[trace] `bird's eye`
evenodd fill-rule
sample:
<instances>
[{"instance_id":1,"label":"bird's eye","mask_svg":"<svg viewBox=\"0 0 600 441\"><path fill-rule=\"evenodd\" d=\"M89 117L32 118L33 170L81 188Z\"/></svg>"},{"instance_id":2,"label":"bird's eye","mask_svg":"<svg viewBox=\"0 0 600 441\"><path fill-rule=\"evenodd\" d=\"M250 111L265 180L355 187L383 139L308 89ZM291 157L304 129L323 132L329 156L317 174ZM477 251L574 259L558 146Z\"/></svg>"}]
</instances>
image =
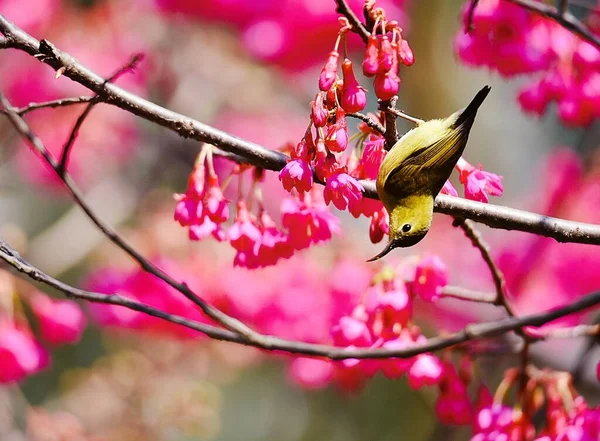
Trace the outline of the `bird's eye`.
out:
<instances>
[{"instance_id":1,"label":"bird's eye","mask_svg":"<svg viewBox=\"0 0 600 441\"><path fill-rule=\"evenodd\" d=\"M405 233L409 232L411 230L412 226L409 224L404 224L402 227L402 231Z\"/></svg>"}]
</instances>

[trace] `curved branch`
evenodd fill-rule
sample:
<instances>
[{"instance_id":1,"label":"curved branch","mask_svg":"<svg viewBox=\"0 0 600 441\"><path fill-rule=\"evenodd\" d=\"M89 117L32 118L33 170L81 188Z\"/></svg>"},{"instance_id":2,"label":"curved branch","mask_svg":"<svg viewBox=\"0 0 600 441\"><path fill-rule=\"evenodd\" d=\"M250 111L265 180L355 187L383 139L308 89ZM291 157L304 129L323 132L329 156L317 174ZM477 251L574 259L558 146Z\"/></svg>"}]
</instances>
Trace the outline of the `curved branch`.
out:
<instances>
[{"instance_id":1,"label":"curved branch","mask_svg":"<svg viewBox=\"0 0 600 441\"><path fill-rule=\"evenodd\" d=\"M590 43L600 50L600 38L594 34L579 20L567 10L567 2L562 1L560 9L545 3L534 0L506 0L512 3L534 12L538 13L556 22L562 26Z\"/></svg>"},{"instance_id":2,"label":"curved branch","mask_svg":"<svg viewBox=\"0 0 600 441\"><path fill-rule=\"evenodd\" d=\"M495 321L467 325L462 331L442 337L438 336L404 349L366 348L347 349L333 346L293 341L261 334L261 340L249 340L245 336L158 310L152 307L115 294L96 293L75 288L49 276L20 257L18 253L0 239L0 258L17 270L33 280L41 282L56 289L69 296L97 303L113 304L143 313L201 332L214 339L236 343L272 351L282 351L292 354L327 358L333 360L340 360L352 358L360 359L408 358L428 352L437 351L476 340L493 337L528 326L538 327L557 319L600 304L600 291L588 295L569 305L546 312L522 317L512 317ZM563 336L556 330L557 336ZM551 338L553 334L549 334L547 338Z\"/></svg>"},{"instance_id":3,"label":"curved branch","mask_svg":"<svg viewBox=\"0 0 600 441\"><path fill-rule=\"evenodd\" d=\"M247 163L266 169L278 171L286 165L287 156L259 145L233 136L200 122L157 105L122 89L112 83L104 84L104 79L79 63L69 55L56 49L46 41L42 44L0 15L0 31L6 36L10 35L10 40L16 48L26 52L57 70L64 68L63 75L79 83L100 96L106 102L176 132L182 136L211 144L223 150L244 158ZM494 228L523 231L549 237L561 242L573 242L600 245L600 226L569 221L501 206L486 204L445 195L437 195L435 206L435 211L457 217L467 218ZM377 198L374 181L362 181L366 197Z\"/></svg>"}]
</instances>

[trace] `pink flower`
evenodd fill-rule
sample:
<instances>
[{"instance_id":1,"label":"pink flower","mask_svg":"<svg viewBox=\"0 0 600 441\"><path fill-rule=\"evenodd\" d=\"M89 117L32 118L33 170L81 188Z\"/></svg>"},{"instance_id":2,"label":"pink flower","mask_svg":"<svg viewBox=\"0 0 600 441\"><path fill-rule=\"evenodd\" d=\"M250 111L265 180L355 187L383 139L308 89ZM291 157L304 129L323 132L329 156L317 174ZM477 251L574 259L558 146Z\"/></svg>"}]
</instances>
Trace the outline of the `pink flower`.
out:
<instances>
[{"instance_id":1,"label":"pink flower","mask_svg":"<svg viewBox=\"0 0 600 441\"><path fill-rule=\"evenodd\" d=\"M380 365L383 374L388 378L393 379L398 378L405 374L411 367L415 359L413 358L393 358L386 360L381 360ZM383 348L391 350L403 350L408 348L412 342L410 340L404 332L402 335L395 339L385 341L382 346Z\"/></svg>"},{"instance_id":2,"label":"pink flower","mask_svg":"<svg viewBox=\"0 0 600 441\"><path fill-rule=\"evenodd\" d=\"M324 97L323 93L319 92L311 103L311 119L315 127L324 127L327 122L329 114L327 110L324 105Z\"/></svg>"},{"instance_id":3,"label":"pink flower","mask_svg":"<svg viewBox=\"0 0 600 441\"><path fill-rule=\"evenodd\" d=\"M229 213L228 202L225 198L218 182L218 178L215 176L209 179L209 187L205 197L205 215L212 221L218 224L226 222L229 217Z\"/></svg>"},{"instance_id":4,"label":"pink flower","mask_svg":"<svg viewBox=\"0 0 600 441\"><path fill-rule=\"evenodd\" d=\"M358 181L345 173L340 173L330 176L327 180L324 192L324 197L325 201L328 205L333 202L334 206L340 210L345 210L348 206L361 201L364 189Z\"/></svg>"},{"instance_id":5,"label":"pink flower","mask_svg":"<svg viewBox=\"0 0 600 441\"><path fill-rule=\"evenodd\" d=\"M389 234L389 215L385 209L382 209L372 215L371 222L369 232L369 236L372 243L379 243L383 238L387 234Z\"/></svg>"},{"instance_id":6,"label":"pink flower","mask_svg":"<svg viewBox=\"0 0 600 441\"><path fill-rule=\"evenodd\" d=\"M398 57L400 61L406 66L411 66L414 64L415 60L414 54L407 41L402 39L399 45L398 52Z\"/></svg>"},{"instance_id":7,"label":"pink flower","mask_svg":"<svg viewBox=\"0 0 600 441\"><path fill-rule=\"evenodd\" d=\"M235 221L230 227L227 233L227 236L233 248L239 251L246 252L252 251L255 245L261 241L261 233L253 220L251 220L250 215L244 201L239 201L237 204L237 213Z\"/></svg>"},{"instance_id":8,"label":"pink flower","mask_svg":"<svg viewBox=\"0 0 600 441\"><path fill-rule=\"evenodd\" d=\"M329 126L324 142L327 148L331 152L337 153L345 151L348 145L349 139L346 120L345 113L342 109L338 109L336 113L336 123Z\"/></svg>"},{"instance_id":9,"label":"pink flower","mask_svg":"<svg viewBox=\"0 0 600 441\"><path fill-rule=\"evenodd\" d=\"M537 115L543 115L550 101L551 97L547 95L546 90L540 82L527 85L521 89L518 96L518 100L521 106L526 112L530 112Z\"/></svg>"},{"instance_id":10,"label":"pink flower","mask_svg":"<svg viewBox=\"0 0 600 441\"><path fill-rule=\"evenodd\" d=\"M86 324L86 320L81 309L77 303L69 300L56 300L42 294L37 294L31 301L31 306L39 324L42 337L48 342L56 345L76 343L80 339Z\"/></svg>"},{"instance_id":11,"label":"pink flower","mask_svg":"<svg viewBox=\"0 0 600 441\"><path fill-rule=\"evenodd\" d=\"M367 291L366 296L367 310L369 317L373 322L372 326L376 335L386 334L392 334L395 323L405 326L412 317L412 301L405 288L404 283L399 283L395 286L387 287L385 291L379 286L370 287Z\"/></svg>"},{"instance_id":12,"label":"pink flower","mask_svg":"<svg viewBox=\"0 0 600 441\"><path fill-rule=\"evenodd\" d=\"M199 222L189 226L189 232L188 230L189 239L194 241L198 241L206 238L212 236L220 242L226 240L226 235L220 225L211 220L208 216L204 216Z\"/></svg>"},{"instance_id":13,"label":"pink flower","mask_svg":"<svg viewBox=\"0 0 600 441\"><path fill-rule=\"evenodd\" d=\"M385 139L379 135L372 136L364 143L364 149L360 160L360 164L365 178L370 179L376 179L382 162L386 154L384 147Z\"/></svg>"},{"instance_id":14,"label":"pink flower","mask_svg":"<svg viewBox=\"0 0 600 441\"><path fill-rule=\"evenodd\" d=\"M460 174L459 178L461 183L465 186L465 198L487 203L488 201L488 194L494 196L499 196L503 194L502 177L492 173L483 171L481 165L477 169L462 158L460 158L456 166Z\"/></svg>"},{"instance_id":15,"label":"pink flower","mask_svg":"<svg viewBox=\"0 0 600 441\"><path fill-rule=\"evenodd\" d=\"M380 40L379 57L379 72L384 73L388 72L394 66L394 62L397 55L394 51L391 43L387 35L383 35Z\"/></svg>"},{"instance_id":16,"label":"pink flower","mask_svg":"<svg viewBox=\"0 0 600 441\"><path fill-rule=\"evenodd\" d=\"M453 185L449 180L447 180L441 190L440 193L445 194L456 197L458 197L458 193L454 186Z\"/></svg>"},{"instance_id":17,"label":"pink flower","mask_svg":"<svg viewBox=\"0 0 600 441\"><path fill-rule=\"evenodd\" d=\"M333 378L334 374L333 364L329 361L311 358L298 357L293 360L289 368L289 373L292 380L305 388L310 390L314 390L323 388L329 384Z\"/></svg>"},{"instance_id":18,"label":"pink flower","mask_svg":"<svg viewBox=\"0 0 600 441\"><path fill-rule=\"evenodd\" d=\"M9 383L19 381L44 369L49 364L49 356L39 344L27 330L19 328L12 322L4 318L0 318L0 383Z\"/></svg>"},{"instance_id":19,"label":"pink flower","mask_svg":"<svg viewBox=\"0 0 600 441\"><path fill-rule=\"evenodd\" d=\"M411 388L418 389L426 385L432 386L439 383L444 373L443 366L437 357L430 354L423 354L418 356L417 356L408 373L408 382Z\"/></svg>"},{"instance_id":20,"label":"pink flower","mask_svg":"<svg viewBox=\"0 0 600 441\"><path fill-rule=\"evenodd\" d=\"M356 79L352 67L351 60L345 59L342 65L343 79L343 85L341 95L341 101L340 103L345 112L349 113L358 112L365 108L367 101L365 90L360 85Z\"/></svg>"},{"instance_id":21,"label":"pink flower","mask_svg":"<svg viewBox=\"0 0 600 441\"><path fill-rule=\"evenodd\" d=\"M381 72L377 73L374 83L374 88L376 96L381 99L385 101L390 99L397 95L398 91L399 91L400 79L396 73L392 70L386 72Z\"/></svg>"},{"instance_id":22,"label":"pink flower","mask_svg":"<svg viewBox=\"0 0 600 441\"><path fill-rule=\"evenodd\" d=\"M308 192L312 188L313 182L313 173L309 164L303 160L297 159L288 162L288 164L279 172L279 178L286 190L291 192L294 187L299 193Z\"/></svg>"},{"instance_id":23,"label":"pink flower","mask_svg":"<svg viewBox=\"0 0 600 441\"><path fill-rule=\"evenodd\" d=\"M326 91L330 89L333 85L336 79L339 61L339 54L336 50L330 52L326 61L322 69L319 80L319 89L322 91Z\"/></svg>"},{"instance_id":24,"label":"pink flower","mask_svg":"<svg viewBox=\"0 0 600 441\"><path fill-rule=\"evenodd\" d=\"M339 346L348 346L353 345L359 347L365 347L372 344L372 338L368 328L365 322L350 316L345 316L340 318L339 323L332 328L332 336L335 344Z\"/></svg>"},{"instance_id":25,"label":"pink flower","mask_svg":"<svg viewBox=\"0 0 600 441\"><path fill-rule=\"evenodd\" d=\"M290 245L297 250L303 249L309 247L312 243L317 244L330 240L333 234L340 234L340 219L330 213L328 207L322 202L314 200L314 190L312 195L307 193L303 202L297 199L287 198L283 200L281 206L283 226L288 229Z\"/></svg>"},{"instance_id":26,"label":"pink flower","mask_svg":"<svg viewBox=\"0 0 600 441\"><path fill-rule=\"evenodd\" d=\"M434 302L438 300L442 292L442 289L448 284L447 267L438 256L428 256L419 262L416 268L414 281L411 285L413 294L420 296L424 300L428 302Z\"/></svg>"},{"instance_id":27,"label":"pink flower","mask_svg":"<svg viewBox=\"0 0 600 441\"><path fill-rule=\"evenodd\" d=\"M365 54L362 65L364 76L370 77L376 74L379 70L379 38L375 35L371 35L367 43Z\"/></svg>"},{"instance_id":28,"label":"pink flower","mask_svg":"<svg viewBox=\"0 0 600 441\"><path fill-rule=\"evenodd\" d=\"M186 194L177 194L173 197L178 201L174 213L174 220L178 222L182 226L188 226L199 222L202 217L203 207L202 203L196 199L191 197Z\"/></svg>"}]
</instances>

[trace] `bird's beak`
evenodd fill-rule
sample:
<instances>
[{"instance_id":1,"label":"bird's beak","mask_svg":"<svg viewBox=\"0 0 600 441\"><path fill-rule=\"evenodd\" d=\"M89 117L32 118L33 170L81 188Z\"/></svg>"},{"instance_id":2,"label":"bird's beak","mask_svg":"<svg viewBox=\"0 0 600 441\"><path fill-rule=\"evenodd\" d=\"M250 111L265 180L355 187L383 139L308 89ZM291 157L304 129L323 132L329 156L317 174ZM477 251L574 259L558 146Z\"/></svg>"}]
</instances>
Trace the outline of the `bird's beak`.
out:
<instances>
[{"instance_id":1,"label":"bird's beak","mask_svg":"<svg viewBox=\"0 0 600 441\"><path fill-rule=\"evenodd\" d=\"M369 262L375 261L380 259L386 255L395 248L397 247L397 245L394 240L391 240L387 245L380 253L370 259L366 261Z\"/></svg>"}]
</instances>

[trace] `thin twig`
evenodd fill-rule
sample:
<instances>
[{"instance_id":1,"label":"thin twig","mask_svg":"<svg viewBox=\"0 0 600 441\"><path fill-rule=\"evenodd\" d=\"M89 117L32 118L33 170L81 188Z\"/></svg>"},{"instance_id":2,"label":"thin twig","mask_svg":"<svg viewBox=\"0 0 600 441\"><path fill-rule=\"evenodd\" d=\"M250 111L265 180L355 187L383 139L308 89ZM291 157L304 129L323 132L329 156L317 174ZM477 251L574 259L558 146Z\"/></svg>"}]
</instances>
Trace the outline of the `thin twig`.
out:
<instances>
[{"instance_id":1,"label":"thin twig","mask_svg":"<svg viewBox=\"0 0 600 441\"><path fill-rule=\"evenodd\" d=\"M95 105L102 101L97 93L89 102L84 110L80 115L76 121L65 144L62 149L62 153L57 172L62 175L66 172L71 150L78 135L80 129L83 123ZM132 56L128 62L117 70L103 82L103 86L116 80L125 73L134 71L139 63L143 58L143 54L137 53Z\"/></svg>"},{"instance_id":2,"label":"thin twig","mask_svg":"<svg viewBox=\"0 0 600 441\"><path fill-rule=\"evenodd\" d=\"M370 35L370 33L349 6L346 0L335 0L336 4L336 12L345 16L348 20L353 29L362 39L364 43L367 43Z\"/></svg>"},{"instance_id":3,"label":"thin twig","mask_svg":"<svg viewBox=\"0 0 600 441\"><path fill-rule=\"evenodd\" d=\"M16 113L5 96L0 93L0 103L8 113L8 117L17 131L35 150L39 152L67 187L75 201L82 209L89 218L105 236L137 262L143 270L162 280L169 285L180 292L197 306L208 316L228 329L238 333L250 340L261 339L260 335L241 322L207 303L198 296L183 282L178 282L152 263L146 259L111 227L103 221L99 217L86 202L80 190L67 172L60 173L58 161L51 155L42 142L32 131L25 121Z\"/></svg>"},{"instance_id":4,"label":"thin twig","mask_svg":"<svg viewBox=\"0 0 600 441\"><path fill-rule=\"evenodd\" d=\"M385 150L389 151L396 143L400 137L397 130L396 121L396 114L388 110L394 108L395 108L398 99L397 95L390 100L386 101L380 100L379 103L379 110L384 112L385 121L385 125L386 131L384 135L385 141Z\"/></svg>"},{"instance_id":5,"label":"thin twig","mask_svg":"<svg viewBox=\"0 0 600 441\"><path fill-rule=\"evenodd\" d=\"M557 8L560 15L564 17L568 10L569 4L568 0L558 0L558 3Z\"/></svg>"},{"instance_id":6,"label":"thin twig","mask_svg":"<svg viewBox=\"0 0 600 441\"><path fill-rule=\"evenodd\" d=\"M451 298L473 302L480 303L488 303L493 304L496 302L497 294L493 293L481 292L467 289L455 286L449 285L443 288L441 298Z\"/></svg>"},{"instance_id":7,"label":"thin twig","mask_svg":"<svg viewBox=\"0 0 600 441\"><path fill-rule=\"evenodd\" d=\"M398 109L394 107L389 107L385 109L386 111L391 113L398 117L402 118L413 123L417 125L421 124L425 121L423 120L406 114Z\"/></svg>"},{"instance_id":8,"label":"thin twig","mask_svg":"<svg viewBox=\"0 0 600 441\"><path fill-rule=\"evenodd\" d=\"M504 307L509 316L515 316L515 312L507 299L507 290L505 281L502 273L492 257L490 247L483 239L479 231L477 231L471 221L463 219L456 219L453 224L460 227L471 241L474 246L479 250L483 259L490 270L496 290L496 297L494 301L496 305Z\"/></svg>"},{"instance_id":9,"label":"thin twig","mask_svg":"<svg viewBox=\"0 0 600 441\"><path fill-rule=\"evenodd\" d=\"M572 14L566 10L563 13L558 9L548 4L534 0L507 0L524 8L540 14L560 24L561 26L579 36L593 45L600 50L600 38L592 32L579 20Z\"/></svg>"},{"instance_id":10,"label":"thin twig","mask_svg":"<svg viewBox=\"0 0 600 441\"><path fill-rule=\"evenodd\" d=\"M26 106L15 108L15 111L21 116L36 110L46 108L51 108L66 107L74 105L81 104L89 103L94 97L88 96L80 96L76 97L64 98L42 102L37 102L31 103ZM1 108L0 113L6 114L5 110Z\"/></svg>"},{"instance_id":11,"label":"thin twig","mask_svg":"<svg viewBox=\"0 0 600 441\"><path fill-rule=\"evenodd\" d=\"M4 261L28 277L52 287L67 295L93 302L117 305L162 319L203 333L216 340L227 341L272 351L281 351L293 354L328 358L334 360L353 359L409 358L421 354L449 348L477 340L494 337L526 327L540 327L552 321L581 311L600 304L600 291L589 294L568 305L553 310L521 317L510 317L496 321L470 324L461 331L450 335L433 337L425 341L403 349L365 348L345 348L287 340L262 334L259 340L251 340L242 335L164 312L147 305L113 294L104 294L87 291L72 287L49 276L26 261L4 242L0 240L0 259Z\"/></svg>"},{"instance_id":12,"label":"thin twig","mask_svg":"<svg viewBox=\"0 0 600 441\"><path fill-rule=\"evenodd\" d=\"M468 11L467 16L467 22L465 23L465 27L464 32L468 34L469 33L470 33L474 30L473 23L473 18L475 10L479 2L479 0L471 0L470 2Z\"/></svg>"},{"instance_id":13,"label":"thin twig","mask_svg":"<svg viewBox=\"0 0 600 441\"><path fill-rule=\"evenodd\" d=\"M45 44L40 53L40 42L23 31L0 15L0 32L10 36L11 43L15 48L26 52L57 70L65 67L63 75L81 84L93 92L102 96L103 101L174 131L184 138L190 138L213 145L233 154L246 159L246 163L270 170L279 171L287 164L287 156L259 145L238 138L188 117L164 108L126 91L113 84L103 85L104 79L82 65L69 55ZM595 225L573 222L501 206L491 205L445 195L438 195L434 211L457 217L467 218L494 228L523 231L551 238L561 242L600 244L600 227ZM367 197L378 198L373 181L361 181Z\"/></svg>"},{"instance_id":14,"label":"thin twig","mask_svg":"<svg viewBox=\"0 0 600 441\"><path fill-rule=\"evenodd\" d=\"M352 117L358 119L362 121L369 127L375 130L382 135L386 134L385 133L385 129L383 125L366 115L359 112L350 113L346 114L347 117Z\"/></svg>"}]
</instances>

